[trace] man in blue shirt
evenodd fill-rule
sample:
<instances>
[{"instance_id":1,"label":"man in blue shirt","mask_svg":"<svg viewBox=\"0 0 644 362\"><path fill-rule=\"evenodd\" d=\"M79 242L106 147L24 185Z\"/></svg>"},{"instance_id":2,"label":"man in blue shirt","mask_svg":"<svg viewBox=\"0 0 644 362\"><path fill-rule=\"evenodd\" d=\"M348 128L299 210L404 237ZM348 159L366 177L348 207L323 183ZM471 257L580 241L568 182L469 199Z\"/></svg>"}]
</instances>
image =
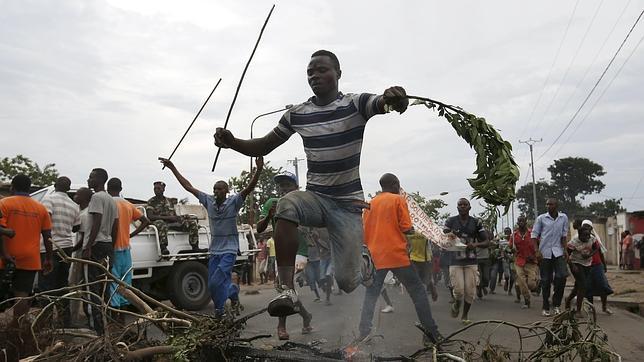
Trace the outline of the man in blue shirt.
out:
<instances>
[{"instance_id":1,"label":"man in blue shirt","mask_svg":"<svg viewBox=\"0 0 644 362\"><path fill-rule=\"evenodd\" d=\"M256 160L257 169L247 187L240 192L229 197L226 197L229 191L227 183L221 180L215 183L213 189L213 195L209 195L197 189L185 178L179 172L175 166L170 160L160 157L159 159L164 166L171 170L183 188L194 195L207 210L210 224L211 240L209 248L210 256L208 268L209 270L208 285L215 309L216 318L224 315L224 304L229 297L234 305L239 303L237 288L231 282L233 268L239 247L238 233L236 221L237 215L245 199L255 187L264 165L263 158L259 156Z\"/></svg>"},{"instance_id":2,"label":"man in blue shirt","mask_svg":"<svg viewBox=\"0 0 644 362\"><path fill-rule=\"evenodd\" d=\"M558 211L558 199L550 198L545 202L548 212L538 216L533 227L531 235L532 241L538 247L537 257L540 261L540 267L543 303L542 316L550 316L550 290L554 275L554 290L552 300L554 314L559 314L561 302L563 297L566 280L568 274L566 263L567 258L566 249L566 243L569 225L567 215Z\"/></svg>"}]
</instances>

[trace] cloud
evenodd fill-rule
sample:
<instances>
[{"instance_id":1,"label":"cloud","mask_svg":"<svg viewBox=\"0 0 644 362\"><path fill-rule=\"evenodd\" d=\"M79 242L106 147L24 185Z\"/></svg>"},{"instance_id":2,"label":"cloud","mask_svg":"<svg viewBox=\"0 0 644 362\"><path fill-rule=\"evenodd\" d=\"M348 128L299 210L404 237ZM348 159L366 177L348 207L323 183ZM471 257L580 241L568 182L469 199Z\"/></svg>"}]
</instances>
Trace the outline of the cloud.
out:
<instances>
[{"instance_id":1,"label":"cloud","mask_svg":"<svg viewBox=\"0 0 644 362\"><path fill-rule=\"evenodd\" d=\"M3 1L0 18L0 120L5 137L0 144L1 155L25 154L40 163L56 162L59 170L76 181L85 179L91 167L101 166L123 179L127 196L145 198L151 194L151 182L160 178L168 182L168 192L178 196L186 195L166 170L161 170L155 158L170 153L219 77L223 81L174 158L181 171L203 190L210 190L214 180L232 177L248 167L248 158L224 149L215 175L209 172L216 151L212 137L215 127L222 126L239 77L270 6L265 2L159 1ZM306 100L311 95L304 76L309 55L322 47L337 52L344 72L339 86L343 92L380 92L394 83L402 85L412 94L430 97L455 104L487 119L513 144L522 172L528 170L529 154L518 138L544 137L535 150L538 155L550 144L585 96L628 29L637 6L631 5L591 69L590 63L627 1L605 3L564 82L564 75L598 4L581 3L545 89L544 85L573 6L554 1L536 3L442 2L410 1L398 6L384 1L326 2L310 3L279 1L244 81L229 127L238 136L248 138L251 120L259 114ZM452 212L457 198L470 193L466 179L475 168L473 152L454 132L446 121L420 106L400 116L393 114L372 118L367 127L361 170L365 191L374 193L381 173L396 171L406 189L432 196L444 191ZM538 177L547 177L545 168L556 155L582 155L602 164L608 172L604 179L607 194L630 197L641 174L641 152L635 152L644 132L641 125L644 55L639 49L574 136L556 153L558 146L537 163ZM295 136L267 158L275 165L292 169L286 160L304 156L300 136ZM278 114L260 118L254 128L258 136L270 131L280 118ZM644 34L641 27L634 32L616 66ZM632 201L628 208L644 209L644 198ZM559 87L559 94L546 114L545 109ZM525 127L531 111L535 109L534 119ZM588 76L580 83L587 68Z\"/></svg>"}]
</instances>

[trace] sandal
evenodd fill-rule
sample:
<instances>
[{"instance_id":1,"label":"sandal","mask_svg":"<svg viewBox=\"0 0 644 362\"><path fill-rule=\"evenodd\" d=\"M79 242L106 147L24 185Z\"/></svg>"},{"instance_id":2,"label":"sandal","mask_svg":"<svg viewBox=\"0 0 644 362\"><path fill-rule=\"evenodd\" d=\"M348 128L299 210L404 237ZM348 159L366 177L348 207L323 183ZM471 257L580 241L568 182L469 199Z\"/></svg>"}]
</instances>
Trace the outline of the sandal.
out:
<instances>
[{"instance_id":1,"label":"sandal","mask_svg":"<svg viewBox=\"0 0 644 362\"><path fill-rule=\"evenodd\" d=\"M281 340L289 340L290 338L289 334L288 333L285 328L282 328L278 327L277 330L278 339Z\"/></svg>"}]
</instances>

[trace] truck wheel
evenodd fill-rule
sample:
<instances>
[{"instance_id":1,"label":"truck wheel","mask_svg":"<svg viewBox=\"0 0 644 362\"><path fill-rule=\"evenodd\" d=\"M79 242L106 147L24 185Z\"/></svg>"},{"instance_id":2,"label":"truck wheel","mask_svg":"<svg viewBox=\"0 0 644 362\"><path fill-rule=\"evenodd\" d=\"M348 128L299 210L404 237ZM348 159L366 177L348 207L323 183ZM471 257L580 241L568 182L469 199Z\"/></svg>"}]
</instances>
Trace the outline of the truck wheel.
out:
<instances>
[{"instance_id":1,"label":"truck wheel","mask_svg":"<svg viewBox=\"0 0 644 362\"><path fill-rule=\"evenodd\" d=\"M208 288L208 269L203 264L193 261L186 261L178 264L174 266L169 276L167 285L169 297L173 305L181 309L190 310L199 310L204 308L210 301L210 294Z\"/></svg>"}]
</instances>

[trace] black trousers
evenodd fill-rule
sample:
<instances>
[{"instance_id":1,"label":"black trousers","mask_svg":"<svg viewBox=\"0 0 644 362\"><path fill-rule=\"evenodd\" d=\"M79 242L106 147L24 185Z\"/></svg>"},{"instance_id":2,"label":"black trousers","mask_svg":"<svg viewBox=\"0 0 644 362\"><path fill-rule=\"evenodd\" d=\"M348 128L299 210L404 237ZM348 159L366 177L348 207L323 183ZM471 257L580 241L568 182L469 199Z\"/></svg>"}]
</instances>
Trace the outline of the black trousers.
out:
<instances>
[{"instance_id":1,"label":"black trousers","mask_svg":"<svg viewBox=\"0 0 644 362\"><path fill-rule=\"evenodd\" d=\"M93 294L91 295L90 299L94 305L90 305L93 324L93 328L99 336L104 334L104 325L101 311L99 307L102 301L106 301L108 296L108 290L109 282L102 282L90 285L90 290ZM110 264L113 258L113 247L111 242L96 242L91 251L91 260L103 264L110 270L111 268ZM98 280L105 279L105 271L96 266L88 266L87 270L88 274L88 282L92 282Z\"/></svg>"},{"instance_id":2,"label":"black trousers","mask_svg":"<svg viewBox=\"0 0 644 362\"><path fill-rule=\"evenodd\" d=\"M40 292L44 292L67 287L68 285L70 264L62 261L62 259L56 251L53 252L52 268L51 272L45 275L41 270L38 275L38 288ZM63 313L63 320L65 325L68 326L71 322L71 313L68 299L62 299L57 305L60 307ZM66 255L71 256L73 247L61 249ZM41 253L41 262L44 262L46 253ZM60 296L64 294L64 292L51 293L55 296Z\"/></svg>"}]
</instances>

